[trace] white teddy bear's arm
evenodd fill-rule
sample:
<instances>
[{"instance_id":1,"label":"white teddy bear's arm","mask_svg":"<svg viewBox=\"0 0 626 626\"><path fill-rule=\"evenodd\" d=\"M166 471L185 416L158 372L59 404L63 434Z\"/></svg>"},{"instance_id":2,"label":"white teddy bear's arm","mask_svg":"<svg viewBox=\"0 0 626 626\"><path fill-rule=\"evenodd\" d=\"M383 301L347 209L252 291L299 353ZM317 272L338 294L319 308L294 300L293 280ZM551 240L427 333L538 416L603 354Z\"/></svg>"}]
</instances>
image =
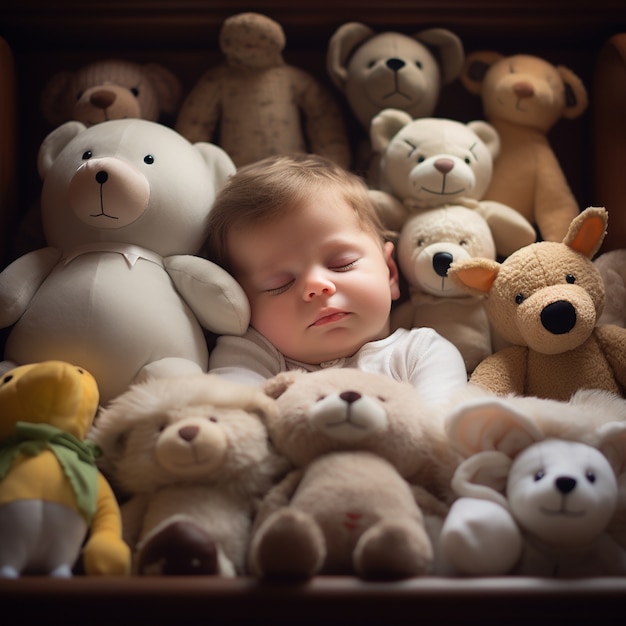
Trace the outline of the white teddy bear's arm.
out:
<instances>
[{"instance_id":1,"label":"white teddy bear's arm","mask_svg":"<svg viewBox=\"0 0 626 626\"><path fill-rule=\"evenodd\" d=\"M0 273L0 327L4 328L14 324L25 311L37 291L61 258L61 251L53 247L46 247L23 255L14 261Z\"/></svg>"},{"instance_id":2,"label":"white teddy bear's arm","mask_svg":"<svg viewBox=\"0 0 626 626\"><path fill-rule=\"evenodd\" d=\"M191 255L174 255L163 259L165 268L179 293L190 307L203 327L215 333L241 335L247 330L250 318L249 302L243 290L231 275L217 265L203 258Z\"/></svg>"},{"instance_id":3,"label":"white teddy bear's arm","mask_svg":"<svg viewBox=\"0 0 626 626\"><path fill-rule=\"evenodd\" d=\"M440 537L441 550L446 560L461 574L491 576L510 573L522 555L523 541L521 533L515 521L507 509L492 501L468 497L463 497L454 502L444 522Z\"/></svg>"}]
</instances>

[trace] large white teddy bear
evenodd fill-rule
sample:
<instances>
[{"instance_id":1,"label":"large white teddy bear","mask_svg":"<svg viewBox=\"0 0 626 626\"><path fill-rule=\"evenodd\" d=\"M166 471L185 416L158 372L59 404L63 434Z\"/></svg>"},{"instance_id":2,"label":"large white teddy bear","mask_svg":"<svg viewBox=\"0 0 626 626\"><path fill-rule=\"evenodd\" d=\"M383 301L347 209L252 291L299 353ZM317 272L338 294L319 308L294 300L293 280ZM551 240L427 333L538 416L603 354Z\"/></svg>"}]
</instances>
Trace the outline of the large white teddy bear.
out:
<instances>
[{"instance_id":1,"label":"large white teddy bear","mask_svg":"<svg viewBox=\"0 0 626 626\"><path fill-rule=\"evenodd\" d=\"M393 230L399 230L409 215L452 204L461 204L478 210L490 225L498 255L507 256L519 248L535 241L536 234L532 225L515 210L501 203L481 200L491 180L493 169L493 161L498 154L500 143L497 131L485 121L476 120L465 123L445 118L426 118L414 119L406 112L396 109L385 109L373 118L370 129L372 146L380 155L380 186L370 191L371 196L385 224Z\"/></svg>"},{"instance_id":2,"label":"large white teddy bear","mask_svg":"<svg viewBox=\"0 0 626 626\"><path fill-rule=\"evenodd\" d=\"M244 292L229 274L196 254L206 237L207 220L216 193L236 169L225 151L209 143L192 144L170 128L141 118L105 122L88 128L79 122L68 122L54 130L41 145L37 164L43 180L41 203L44 231L48 245L18 258L0 274L0 327L13 326L7 339L1 372L20 364L53 359L64 360L86 368L97 378L103 405L125 390L130 383L154 375L171 375L207 371L208 351L204 328L217 333L241 333L247 328L250 310Z\"/></svg>"}]
</instances>

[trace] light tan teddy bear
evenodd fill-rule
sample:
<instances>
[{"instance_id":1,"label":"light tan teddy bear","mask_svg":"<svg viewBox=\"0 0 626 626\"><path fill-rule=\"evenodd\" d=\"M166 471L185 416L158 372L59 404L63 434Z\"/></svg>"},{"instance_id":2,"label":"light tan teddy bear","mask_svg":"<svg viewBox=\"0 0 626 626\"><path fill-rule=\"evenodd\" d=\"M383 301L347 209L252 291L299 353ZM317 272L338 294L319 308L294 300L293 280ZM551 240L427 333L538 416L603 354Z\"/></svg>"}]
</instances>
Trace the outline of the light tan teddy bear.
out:
<instances>
[{"instance_id":1,"label":"light tan teddy bear","mask_svg":"<svg viewBox=\"0 0 626 626\"><path fill-rule=\"evenodd\" d=\"M400 270L409 286L409 298L393 309L390 318L392 331L398 328L431 327L455 345L463 356L468 373L472 372L477 364L492 353L492 335L484 303L484 296L471 294L449 279L448 270L453 262L476 257L496 259L495 243L487 221L478 211L459 205L453 205L429 210L410 217L401 230L397 246L397 258Z\"/></svg>"},{"instance_id":2,"label":"light tan teddy bear","mask_svg":"<svg viewBox=\"0 0 626 626\"><path fill-rule=\"evenodd\" d=\"M432 570L434 555L428 527L432 517L442 519L447 511L451 475L458 459L447 444L443 428L443 418L422 402L412 386L382 375L349 368L332 368L311 373L290 372L277 375L266 383L266 392L277 399L279 412L268 415L268 430L275 446L296 468L266 496L252 536L249 558L250 572L257 577L276 577L309 578L317 574L354 574L367 578L399 578L425 574Z\"/></svg>"},{"instance_id":3,"label":"light tan teddy bear","mask_svg":"<svg viewBox=\"0 0 626 626\"><path fill-rule=\"evenodd\" d=\"M566 236L571 220L579 213L579 206L571 190L547 136L554 124L562 118L573 119L580 116L588 106L587 92L580 78L571 70L561 65L555 66L540 57L523 54L508 56L492 51L476 51L467 56L461 80L469 91L481 96L485 118L498 130L501 143L500 152L495 161L491 183L484 196L486 200L498 201L515 209L539 229L542 239L559 242Z\"/></svg>"},{"instance_id":4,"label":"light tan teddy bear","mask_svg":"<svg viewBox=\"0 0 626 626\"><path fill-rule=\"evenodd\" d=\"M344 167L349 167L351 159L349 143L341 109L328 90L308 72L285 63L282 54L285 43L285 35L280 24L264 15L248 12L232 16L224 21L219 39L225 62L209 69L198 81L182 104L175 128L191 142L205 141L218 143L229 155L237 167L254 162L268 156L293 152L312 152L329 158Z\"/></svg>"},{"instance_id":5,"label":"light tan teddy bear","mask_svg":"<svg viewBox=\"0 0 626 626\"><path fill-rule=\"evenodd\" d=\"M543 241L525 246L510 256L501 264L485 257L460 261L451 265L448 275L470 293L485 294L487 312L492 326L512 345L493 354L478 365L470 378L471 382L500 394L515 393L567 401L575 391L582 388L597 388L624 395L626 388L626 329L615 325L598 326L597 321L604 307L605 293L603 281L592 260L602 243L609 218L604 208L590 207L575 217L562 243Z\"/></svg>"},{"instance_id":6,"label":"light tan teddy bear","mask_svg":"<svg viewBox=\"0 0 626 626\"><path fill-rule=\"evenodd\" d=\"M230 576L243 573L251 523L258 503L273 483L288 470L288 463L272 450L262 418L266 418L276 410L273 401L257 388L239 385L209 374L171 379L154 379L134 386L113 401L98 417L90 438L103 449L100 466L125 501L121 508L124 536L134 551L134 570L140 574L215 574Z\"/></svg>"}]
</instances>

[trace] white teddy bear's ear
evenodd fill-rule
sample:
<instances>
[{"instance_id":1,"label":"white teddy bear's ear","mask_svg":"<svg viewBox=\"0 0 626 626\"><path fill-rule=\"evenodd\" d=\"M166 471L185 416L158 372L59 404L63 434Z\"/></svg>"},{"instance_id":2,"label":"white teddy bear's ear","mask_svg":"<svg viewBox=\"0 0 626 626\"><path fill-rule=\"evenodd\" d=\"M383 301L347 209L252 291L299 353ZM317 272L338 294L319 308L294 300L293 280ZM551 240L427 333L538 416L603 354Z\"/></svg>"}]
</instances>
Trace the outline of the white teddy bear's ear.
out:
<instances>
[{"instance_id":1,"label":"white teddy bear's ear","mask_svg":"<svg viewBox=\"0 0 626 626\"><path fill-rule=\"evenodd\" d=\"M482 398L469 401L461 405L446 418L446 430L449 438L453 444L467 455L475 454L484 451L497 451L512 457L523 449L534 443L543 439L544 435L531 419L519 412L504 399L498 398Z\"/></svg>"},{"instance_id":2,"label":"white teddy bear's ear","mask_svg":"<svg viewBox=\"0 0 626 626\"><path fill-rule=\"evenodd\" d=\"M618 501L618 508L626 508L626 423L622 422L611 422L601 426L599 429L600 441L598 447L608 460L615 472L618 483L619 490Z\"/></svg>"},{"instance_id":3,"label":"white teddy bear's ear","mask_svg":"<svg viewBox=\"0 0 626 626\"><path fill-rule=\"evenodd\" d=\"M207 165L215 186L216 191L222 188L230 176L235 173L236 167L228 154L220 147L211 143L205 142L197 142L192 145L200 154Z\"/></svg>"},{"instance_id":4,"label":"white teddy bear's ear","mask_svg":"<svg viewBox=\"0 0 626 626\"><path fill-rule=\"evenodd\" d=\"M65 147L81 132L86 130L86 126L80 122L76 121L68 121L55 129L44 139L39 149L37 164L39 176L43 179L58 156Z\"/></svg>"},{"instance_id":5,"label":"white teddy bear's ear","mask_svg":"<svg viewBox=\"0 0 626 626\"><path fill-rule=\"evenodd\" d=\"M370 124L370 139L374 152L383 153L395 135L403 128L413 120L410 114L404 111L397 109L384 109L373 118Z\"/></svg>"},{"instance_id":6,"label":"white teddy bear's ear","mask_svg":"<svg viewBox=\"0 0 626 626\"><path fill-rule=\"evenodd\" d=\"M486 146L493 160L498 156L500 150L500 138L496 129L490 124L482 120L469 121L467 125L469 129L473 131Z\"/></svg>"},{"instance_id":7,"label":"white teddy bear's ear","mask_svg":"<svg viewBox=\"0 0 626 626\"><path fill-rule=\"evenodd\" d=\"M460 496L492 501L509 510L507 499L504 494L510 469L513 462L509 456L502 452L491 450L475 454L464 461L459 465L451 481L451 485L456 494Z\"/></svg>"}]
</instances>

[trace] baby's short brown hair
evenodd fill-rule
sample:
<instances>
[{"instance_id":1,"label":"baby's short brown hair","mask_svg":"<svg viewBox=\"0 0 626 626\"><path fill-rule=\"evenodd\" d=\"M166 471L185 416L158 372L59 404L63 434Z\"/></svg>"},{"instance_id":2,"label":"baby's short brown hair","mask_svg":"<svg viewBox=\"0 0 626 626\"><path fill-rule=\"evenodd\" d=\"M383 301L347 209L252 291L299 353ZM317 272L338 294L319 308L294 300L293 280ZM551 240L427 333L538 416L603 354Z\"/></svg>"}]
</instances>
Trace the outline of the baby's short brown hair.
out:
<instances>
[{"instance_id":1,"label":"baby's short brown hair","mask_svg":"<svg viewBox=\"0 0 626 626\"><path fill-rule=\"evenodd\" d=\"M328 159L314 154L293 154L273 156L242 167L233 175L218 194L209 216L206 254L210 259L232 273L232 265L227 243L228 232L235 227L250 227L279 217L292 206L318 189L331 187L338 190L346 201L354 210L363 228L381 237L381 243L388 236L369 197L366 185L362 179Z\"/></svg>"}]
</instances>

